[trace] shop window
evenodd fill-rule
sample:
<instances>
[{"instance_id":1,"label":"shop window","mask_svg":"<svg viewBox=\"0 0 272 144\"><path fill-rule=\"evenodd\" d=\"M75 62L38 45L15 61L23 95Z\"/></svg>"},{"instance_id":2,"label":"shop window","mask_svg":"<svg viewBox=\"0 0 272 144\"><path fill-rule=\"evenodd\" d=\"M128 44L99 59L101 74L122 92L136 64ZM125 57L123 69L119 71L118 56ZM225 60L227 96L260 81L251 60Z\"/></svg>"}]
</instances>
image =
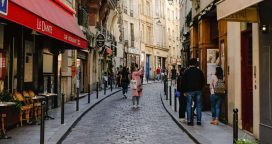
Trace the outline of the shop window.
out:
<instances>
[{"instance_id":1,"label":"shop window","mask_svg":"<svg viewBox=\"0 0 272 144\"><path fill-rule=\"evenodd\" d=\"M25 65L24 69L25 67L24 71L25 69L24 74L24 82L32 82L33 80L33 42L29 41L25 41Z\"/></svg>"},{"instance_id":2,"label":"shop window","mask_svg":"<svg viewBox=\"0 0 272 144\"><path fill-rule=\"evenodd\" d=\"M53 73L53 55L48 53L43 53L43 73Z\"/></svg>"}]
</instances>

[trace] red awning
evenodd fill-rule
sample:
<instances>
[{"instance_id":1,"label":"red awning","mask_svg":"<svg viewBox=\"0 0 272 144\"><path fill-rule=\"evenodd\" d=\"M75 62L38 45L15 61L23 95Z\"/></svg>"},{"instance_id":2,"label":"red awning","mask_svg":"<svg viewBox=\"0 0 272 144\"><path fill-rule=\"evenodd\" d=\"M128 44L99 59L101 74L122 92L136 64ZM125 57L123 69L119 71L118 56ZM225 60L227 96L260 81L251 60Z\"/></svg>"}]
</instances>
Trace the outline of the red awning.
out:
<instances>
[{"instance_id":1,"label":"red awning","mask_svg":"<svg viewBox=\"0 0 272 144\"><path fill-rule=\"evenodd\" d=\"M66 11L60 6L55 3L54 1L50 0L10 0L8 6L8 12L7 16L1 15L0 16L1 17L22 25L29 28L41 33L57 39L59 40L80 48L87 48L87 41L83 33L79 27L74 16Z\"/></svg>"}]
</instances>

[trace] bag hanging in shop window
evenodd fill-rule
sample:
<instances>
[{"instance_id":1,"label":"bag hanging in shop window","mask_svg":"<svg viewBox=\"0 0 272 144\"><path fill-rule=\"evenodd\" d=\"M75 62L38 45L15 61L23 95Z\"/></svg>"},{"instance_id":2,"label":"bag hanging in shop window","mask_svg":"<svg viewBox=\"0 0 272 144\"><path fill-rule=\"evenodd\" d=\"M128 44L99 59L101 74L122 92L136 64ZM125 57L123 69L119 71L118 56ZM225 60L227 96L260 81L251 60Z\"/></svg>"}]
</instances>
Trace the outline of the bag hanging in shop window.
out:
<instances>
[{"instance_id":1,"label":"bag hanging in shop window","mask_svg":"<svg viewBox=\"0 0 272 144\"><path fill-rule=\"evenodd\" d=\"M4 80L5 78L6 64L5 66L6 61L5 63L6 60L4 51L0 51L0 80Z\"/></svg>"}]
</instances>

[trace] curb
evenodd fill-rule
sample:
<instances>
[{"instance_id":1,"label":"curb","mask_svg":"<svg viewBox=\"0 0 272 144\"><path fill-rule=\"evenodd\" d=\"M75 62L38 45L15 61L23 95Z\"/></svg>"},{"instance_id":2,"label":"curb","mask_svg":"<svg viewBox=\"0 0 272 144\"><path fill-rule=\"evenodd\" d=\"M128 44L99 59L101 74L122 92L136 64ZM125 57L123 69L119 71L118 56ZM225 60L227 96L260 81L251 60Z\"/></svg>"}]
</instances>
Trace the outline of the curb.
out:
<instances>
[{"instance_id":1,"label":"curb","mask_svg":"<svg viewBox=\"0 0 272 144\"><path fill-rule=\"evenodd\" d=\"M64 127L61 127L59 131L55 132L57 133L53 135L55 136L50 137L47 143L48 144L61 144L62 142L71 131L72 128L80 121L83 116L98 104L107 98L121 91L122 90L118 90L106 96L95 103L89 107L83 110L83 112L81 111L82 113L81 114L77 114L74 119L72 123L67 123L62 126Z\"/></svg>"},{"instance_id":2,"label":"curb","mask_svg":"<svg viewBox=\"0 0 272 144\"><path fill-rule=\"evenodd\" d=\"M161 99L161 103L162 101L163 106L166 111L170 116L173 120L179 127L180 128L193 140L196 144L202 144L195 138L197 137L195 137L183 126L182 125L175 117L175 116L171 114L171 112L167 109L165 105L161 94L160 93Z\"/></svg>"}]
</instances>

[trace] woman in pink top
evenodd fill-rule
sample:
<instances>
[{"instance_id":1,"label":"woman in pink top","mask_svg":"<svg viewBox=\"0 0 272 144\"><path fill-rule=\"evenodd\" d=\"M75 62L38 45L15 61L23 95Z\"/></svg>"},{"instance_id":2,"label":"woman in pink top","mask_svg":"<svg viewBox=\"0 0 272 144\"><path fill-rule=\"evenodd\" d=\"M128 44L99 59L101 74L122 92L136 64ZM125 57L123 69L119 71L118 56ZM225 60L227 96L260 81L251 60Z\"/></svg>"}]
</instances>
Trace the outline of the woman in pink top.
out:
<instances>
[{"instance_id":1,"label":"woman in pink top","mask_svg":"<svg viewBox=\"0 0 272 144\"><path fill-rule=\"evenodd\" d=\"M142 81L141 77L143 76L143 69L142 67L139 71L138 69L138 65L136 63L135 66L132 70L132 79L137 81L137 89L132 89L132 95L133 107L135 108L139 107L139 104L140 96L142 96ZM136 106L135 101L137 101L137 105Z\"/></svg>"}]
</instances>

